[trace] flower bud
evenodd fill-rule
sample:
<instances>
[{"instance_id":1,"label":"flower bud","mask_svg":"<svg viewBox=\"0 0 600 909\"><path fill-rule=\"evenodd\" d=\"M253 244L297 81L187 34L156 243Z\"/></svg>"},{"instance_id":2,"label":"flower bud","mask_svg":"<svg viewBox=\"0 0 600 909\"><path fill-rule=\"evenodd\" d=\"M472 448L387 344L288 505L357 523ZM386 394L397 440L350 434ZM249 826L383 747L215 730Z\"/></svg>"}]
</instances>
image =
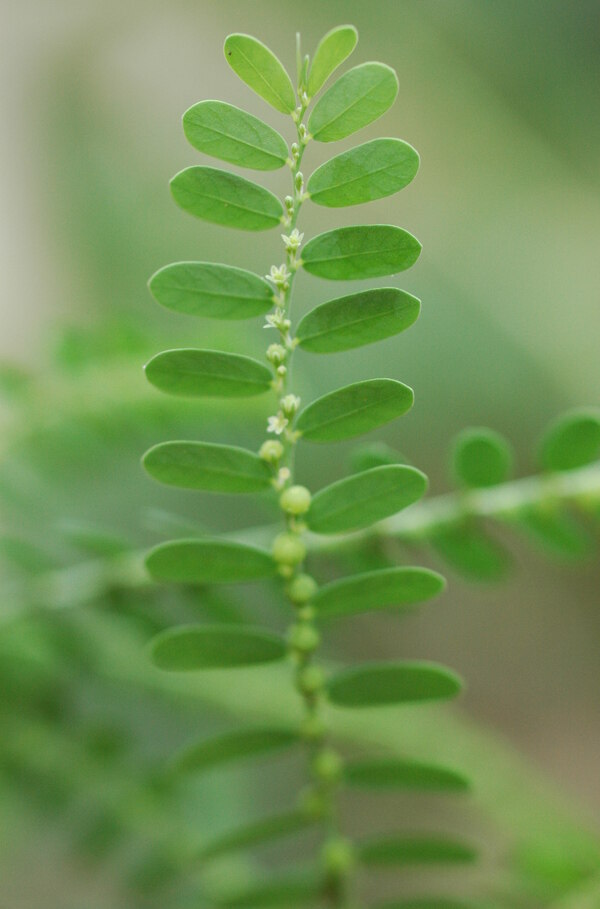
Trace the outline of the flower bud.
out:
<instances>
[{"instance_id":1,"label":"flower bud","mask_svg":"<svg viewBox=\"0 0 600 909\"><path fill-rule=\"evenodd\" d=\"M325 680L324 672L318 666L307 666L298 672L297 681L299 690L304 694L309 695L314 694L323 688Z\"/></svg>"},{"instance_id":2,"label":"flower bud","mask_svg":"<svg viewBox=\"0 0 600 909\"><path fill-rule=\"evenodd\" d=\"M288 637L289 644L292 649L302 654L310 654L319 646L321 639L319 632L312 626L307 624L302 623L293 625L290 630Z\"/></svg>"},{"instance_id":3,"label":"flower bud","mask_svg":"<svg viewBox=\"0 0 600 909\"><path fill-rule=\"evenodd\" d=\"M338 752L330 748L325 748L318 753L314 759L312 767L315 777L321 781L326 783L337 782L341 777L343 766L342 760Z\"/></svg>"},{"instance_id":4,"label":"flower bud","mask_svg":"<svg viewBox=\"0 0 600 909\"><path fill-rule=\"evenodd\" d=\"M293 515L298 515L305 514L309 509L311 502L311 495L309 491L306 487L299 485L294 485L284 490L280 497L279 502L282 509L287 513Z\"/></svg>"},{"instance_id":5,"label":"flower bud","mask_svg":"<svg viewBox=\"0 0 600 909\"><path fill-rule=\"evenodd\" d=\"M259 451L259 457L269 463L276 463L280 460L284 453L284 448L281 442L274 440L267 440L262 445Z\"/></svg>"},{"instance_id":6,"label":"flower bud","mask_svg":"<svg viewBox=\"0 0 600 909\"><path fill-rule=\"evenodd\" d=\"M338 878L345 875L351 868L354 863L354 850L350 841L341 837L331 837L324 845L321 854L321 860L323 868L328 875Z\"/></svg>"},{"instance_id":7,"label":"flower bud","mask_svg":"<svg viewBox=\"0 0 600 909\"><path fill-rule=\"evenodd\" d=\"M280 344L275 343L268 346L266 353L266 356L269 362L276 366L280 365L285 360L287 353L286 349Z\"/></svg>"},{"instance_id":8,"label":"flower bud","mask_svg":"<svg viewBox=\"0 0 600 909\"><path fill-rule=\"evenodd\" d=\"M306 555L306 546L297 535L290 533L281 533L274 539L272 550L273 557L280 565L289 566L293 566L301 563L304 559Z\"/></svg>"}]
</instances>

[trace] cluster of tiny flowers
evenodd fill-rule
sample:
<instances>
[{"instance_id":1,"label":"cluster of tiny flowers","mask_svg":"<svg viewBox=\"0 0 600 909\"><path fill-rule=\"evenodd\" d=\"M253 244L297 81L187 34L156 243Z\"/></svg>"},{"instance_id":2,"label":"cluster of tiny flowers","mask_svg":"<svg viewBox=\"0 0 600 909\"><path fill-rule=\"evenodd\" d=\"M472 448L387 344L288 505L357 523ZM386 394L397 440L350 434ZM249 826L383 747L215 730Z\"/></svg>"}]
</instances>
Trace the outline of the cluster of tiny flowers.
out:
<instances>
[{"instance_id":1,"label":"cluster of tiny flowers","mask_svg":"<svg viewBox=\"0 0 600 909\"><path fill-rule=\"evenodd\" d=\"M304 234L299 232L297 228L293 228L289 236L282 233L281 237L284 243L286 249L289 253L294 254L296 253L303 241Z\"/></svg>"},{"instance_id":2,"label":"cluster of tiny flowers","mask_svg":"<svg viewBox=\"0 0 600 909\"><path fill-rule=\"evenodd\" d=\"M271 266L269 274L265 276L278 290L285 291L289 289L289 280L291 275L285 263L280 266Z\"/></svg>"},{"instance_id":3,"label":"cluster of tiny flowers","mask_svg":"<svg viewBox=\"0 0 600 909\"><path fill-rule=\"evenodd\" d=\"M292 394L288 394L281 399L280 404L280 409L276 415L268 417L267 426L267 432L280 435L285 431L289 424L290 419L295 415L300 405L300 398Z\"/></svg>"}]
</instances>

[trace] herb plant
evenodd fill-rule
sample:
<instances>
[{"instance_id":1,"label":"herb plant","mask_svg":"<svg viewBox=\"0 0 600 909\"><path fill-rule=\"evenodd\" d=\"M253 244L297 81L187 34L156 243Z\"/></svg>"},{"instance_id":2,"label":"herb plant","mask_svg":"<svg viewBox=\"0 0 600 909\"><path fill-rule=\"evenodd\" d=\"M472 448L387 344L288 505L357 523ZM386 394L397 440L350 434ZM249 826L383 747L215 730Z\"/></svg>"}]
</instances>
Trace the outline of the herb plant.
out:
<instances>
[{"instance_id":1,"label":"herb plant","mask_svg":"<svg viewBox=\"0 0 600 909\"><path fill-rule=\"evenodd\" d=\"M455 672L434 663L414 661L381 662L327 671L317 658L325 621L336 616L423 602L441 593L445 580L430 569L408 566L384 568L320 583L305 568L307 532L326 537L357 532L402 511L423 496L428 481L417 468L376 455L363 469L314 493L295 481L296 448L357 437L404 415L413 405L413 390L393 377L354 382L304 405L294 391L291 362L298 347L317 356L367 345L407 330L419 316L420 301L397 287L376 287L325 301L293 326L292 307L294 280L299 269L331 282L392 276L415 264L422 244L406 230L391 224L359 225L331 230L306 239L299 228L301 207L308 203L335 208L356 205L395 194L413 180L420 164L417 152L401 139L377 138L333 157L305 178L301 168L310 142L330 143L348 137L386 113L396 98L399 80L388 65L372 61L351 68L326 89L325 82L354 50L358 35L352 26L337 27L324 36L311 60L301 55L298 37L297 88L276 56L256 38L236 33L225 39L225 59L246 84L293 123L296 137L290 148L280 134L255 117L225 102L203 100L188 110L182 119L186 136L197 150L237 166L266 171L288 166L291 173L290 194L282 201L258 183L204 164L186 168L171 180L172 196L182 209L213 224L250 231L283 229L284 263L272 265L266 279L224 263L180 262L164 267L150 279L151 294L165 307L197 316L241 320L265 314L266 326L277 338L266 348L267 365L245 356L213 350L180 349L161 352L146 365L147 379L161 391L182 396L246 397L273 392L278 404L267 420L267 438L257 453L229 445L177 440L156 445L144 456L144 466L154 479L172 486L244 495L274 489L283 518L269 550L229 539L207 537L173 540L154 547L145 563L156 581L203 585L279 578L292 621L286 638L251 625L207 624L176 626L160 633L151 644L153 662L164 671L225 669L291 659L291 678L304 707L298 725L243 729L193 746L181 759L188 771L304 742L309 780L294 808L232 831L205 847L205 859L295 833L313 824L322 831L318 854L306 868L296 869L220 899L230 907L322 900L335 908L357 904L352 872L357 864L373 869L423 863L461 863L473 861L476 852L469 843L432 834L394 834L351 842L339 820L339 798L342 787L461 791L469 785L463 775L453 769L401 759L362 757L346 763L332 739L323 707L326 700L337 708L351 709L453 698L463 686ZM496 467L492 445L487 459ZM505 466L500 451L498 472Z\"/></svg>"}]
</instances>

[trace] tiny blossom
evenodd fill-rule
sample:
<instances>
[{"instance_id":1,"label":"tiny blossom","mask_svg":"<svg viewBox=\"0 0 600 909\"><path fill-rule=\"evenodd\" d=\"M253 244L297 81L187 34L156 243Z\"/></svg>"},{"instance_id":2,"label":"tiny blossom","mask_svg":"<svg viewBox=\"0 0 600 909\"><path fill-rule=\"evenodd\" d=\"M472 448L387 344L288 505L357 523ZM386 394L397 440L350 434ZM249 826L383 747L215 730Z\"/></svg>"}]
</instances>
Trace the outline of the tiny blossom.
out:
<instances>
[{"instance_id":1,"label":"tiny blossom","mask_svg":"<svg viewBox=\"0 0 600 909\"><path fill-rule=\"evenodd\" d=\"M288 421L280 411L277 415L268 417L267 432L279 435L282 434L288 424Z\"/></svg>"},{"instance_id":2,"label":"tiny blossom","mask_svg":"<svg viewBox=\"0 0 600 909\"><path fill-rule=\"evenodd\" d=\"M269 275L264 276L269 280L278 288L282 288L287 289L289 280L291 275L284 262L281 266L271 266Z\"/></svg>"},{"instance_id":3,"label":"tiny blossom","mask_svg":"<svg viewBox=\"0 0 600 909\"><path fill-rule=\"evenodd\" d=\"M278 472L278 481L283 484L287 482L290 479L291 473L290 469L286 467L281 467Z\"/></svg>"},{"instance_id":4,"label":"tiny blossom","mask_svg":"<svg viewBox=\"0 0 600 909\"><path fill-rule=\"evenodd\" d=\"M294 414L298 409L301 402L299 397L292 394L289 394L282 398L280 403L282 408L283 412L288 415Z\"/></svg>"},{"instance_id":5,"label":"tiny blossom","mask_svg":"<svg viewBox=\"0 0 600 909\"><path fill-rule=\"evenodd\" d=\"M275 328L279 330L286 329L284 328L289 327L289 321L283 318L282 314L279 312L275 312L277 313L267 314L265 318L267 323L262 327L267 328Z\"/></svg>"},{"instance_id":6,"label":"tiny blossom","mask_svg":"<svg viewBox=\"0 0 600 909\"><path fill-rule=\"evenodd\" d=\"M267 348L266 355L267 359L272 363L278 365L282 363L285 360L287 352L283 346L279 344L272 344Z\"/></svg>"},{"instance_id":7,"label":"tiny blossom","mask_svg":"<svg viewBox=\"0 0 600 909\"><path fill-rule=\"evenodd\" d=\"M304 234L299 232L297 228L294 228L289 236L282 234L281 236L287 250L291 252L297 251L303 240Z\"/></svg>"}]
</instances>

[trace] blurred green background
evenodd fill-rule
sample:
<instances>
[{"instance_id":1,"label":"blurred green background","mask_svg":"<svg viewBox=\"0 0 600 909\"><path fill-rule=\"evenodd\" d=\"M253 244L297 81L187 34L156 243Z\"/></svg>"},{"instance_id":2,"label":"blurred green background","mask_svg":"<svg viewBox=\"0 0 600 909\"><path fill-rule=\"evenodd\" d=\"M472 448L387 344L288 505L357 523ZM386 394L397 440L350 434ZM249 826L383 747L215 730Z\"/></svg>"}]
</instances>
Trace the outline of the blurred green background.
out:
<instances>
[{"instance_id":1,"label":"blurred green background","mask_svg":"<svg viewBox=\"0 0 600 909\"><path fill-rule=\"evenodd\" d=\"M361 35L353 63L377 58L397 68L401 92L390 113L334 150L380 135L400 136L419 149L420 175L402 194L356 209L303 208L301 229L309 236L345 222L393 222L413 232L425 245L418 266L393 281L423 299L422 317L407 335L340 356L296 359L296 384L304 401L348 381L388 374L415 387L417 405L409 415L378 434L428 473L433 494L448 489L447 451L453 435L467 425L490 425L514 441L518 476L535 471L537 439L548 420L569 406L598 403L600 110L597 0L502 0L372 0L368 2L173 1L169 4L88 0L4 0L0 48L3 112L0 145L3 203L0 356L3 360L0 465L6 621L0 634L3 739L0 903L12 909L153 906L154 889L140 885L131 868L158 872L173 858L148 835L148 827L180 844L187 828L235 817L236 806L285 797L284 776L219 779L178 799L181 816L164 809L164 793L152 774L178 743L223 723L216 705L179 708L183 695L126 679L127 654L114 654L133 628L132 649L141 648L151 629L197 613L199 605L152 591L91 582L87 567L99 553L148 545L189 523L217 531L262 523L273 513L268 503L238 502L158 488L140 471L139 457L148 445L177 436L259 445L266 404L203 406L166 401L144 384L141 366L151 354L170 345L220 347L262 357L266 339L260 323L209 323L162 312L145 289L149 274L170 261L194 258L228 262L263 273L281 253L277 234L237 234L195 221L178 211L169 197L168 178L200 157L184 140L179 117L194 101L216 97L239 105L283 131L281 117L241 84L223 61L222 40L231 30L257 34L292 70L297 29L308 52L332 25L352 21ZM600 812L600 775L598 562L595 555L574 564L550 559L521 537L507 538L517 566L510 579L496 586L474 586L454 576L442 604L400 623L394 616L354 620L331 632L327 653L337 659L407 655L444 661L469 680L460 710L472 721L494 731L506 763L519 753L530 774L509 796L516 806L539 776L564 799L587 832ZM300 451L299 478L315 489L338 477L351 445ZM493 833L478 814L476 797L459 822L490 844L486 861L506 860L510 835ZM523 906L546 905L572 877L546 867L538 890L519 892ZM337 290L303 273L298 276L295 315L337 294ZM251 614L280 623L275 605L248 591ZM204 906L197 892L175 889L169 906ZM331 155L332 148L309 147L305 174ZM259 176L280 195L288 191L285 172ZM122 823L129 831L124 843L109 832ZM372 805L349 810L369 820ZM53 600L69 607L49 612L43 604Z\"/></svg>"}]
</instances>

